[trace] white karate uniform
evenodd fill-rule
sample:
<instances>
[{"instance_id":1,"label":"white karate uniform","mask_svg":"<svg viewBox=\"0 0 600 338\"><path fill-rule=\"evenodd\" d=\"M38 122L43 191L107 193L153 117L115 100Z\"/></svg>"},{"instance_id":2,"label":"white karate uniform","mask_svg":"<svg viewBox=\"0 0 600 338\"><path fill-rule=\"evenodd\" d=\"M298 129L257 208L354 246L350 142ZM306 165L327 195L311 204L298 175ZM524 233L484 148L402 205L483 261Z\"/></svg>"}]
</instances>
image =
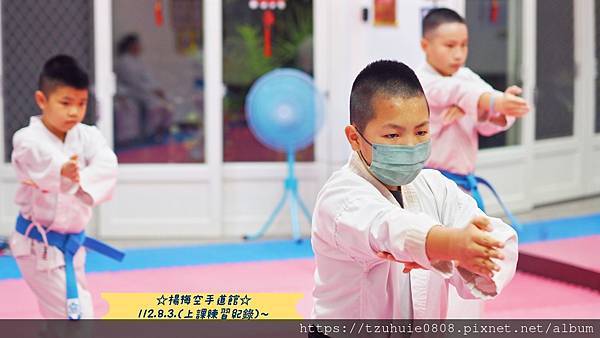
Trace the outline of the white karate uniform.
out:
<instances>
[{"instance_id":1,"label":"white karate uniform","mask_svg":"<svg viewBox=\"0 0 600 338\"><path fill-rule=\"evenodd\" d=\"M429 167L448 171L464 175L474 173L479 145L479 135L490 136L508 129L515 123L515 117L506 116L507 122L505 126L500 126L489 121L489 114L483 120L479 115L478 102L481 95L485 93L490 93L495 96L502 96L503 92L497 91L475 73L467 67L461 67L453 76L443 76L425 61L417 70L417 74L422 85L430 108L430 133L432 141L431 155L426 164ZM483 312L483 302L479 300L467 300L460 298L451 288L450 293L449 318L480 318ZM465 116L447 126L443 124L444 113L452 106L458 106L465 112Z\"/></svg>"},{"instance_id":2,"label":"white karate uniform","mask_svg":"<svg viewBox=\"0 0 600 338\"><path fill-rule=\"evenodd\" d=\"M515 117L506 116L507 125L501 126L489 121L489 116L479 116L478 103L481 95L485 93L491 93L495 96L503 96L503 92L497 91L467 67L463 67L451 76L442 76L426 62L417 71L417 75L423 87L430 109L430 132L432 145L431 154L426 164L428 167L445 170L464 175L474 173L478 148L479 135L490 136L508 129L515 123ZM444 112L452 106L457 106L463 110L465 116L448 125L443 124Z\"/></svg>"},{"instance_id":3,"label":"white karate uniform","mask_svg":"<svg viewBox=\"0 0 600 338\"><path fill-rule=\"evenodd\" d=\"M30 125L16 132L13 139L12 163L20 182L33 181L37 187L22 183L18 189L15 200L23 217L38 223L50 230L62 233L75 233L83 231L92 216L92 208L97 205L110 199L115 186L117 174L117 158L97 128L81 124L74 126L66 135L64 143L44 126L39 116L35 116L30 119ZM38 298L41 314L47 318L66 318L66 285L63 254L58 248L51 246L47 248L47 255L44 259L45 244L14 232L10 239L10 247L25 280ZM77 279L82 318L93 318L93 309L90 294L86 287L84 270L85 250L81 249L74 255L74 263ZM74 155L78 155L80 179L78 184L60 175L62 165Z\"/></svg>"},{"instance_id":4,"label":"white karate uniform","mask_svg":"<svg viewBox=\"0 0 600 338\"><path fill-rule=\"evenodd\" d=\"M492 279L474 274L456 266L452 261L430 261L426 254L425 245L427 233L433 226L464 227L473 217L484 214L477 208L474 200L436 170L423 170L413 182L401 187L404 207L400 206L388 189L371 175L357 154L353 153L348 164L331 176L318 195L313 217L312 232L312 245L316 262L313 319L345 318L350 319L365 318L369 319L446 318L449 284L454 285L461 297L487 299L495 297L512 278L515 272L517 257L517 236L513 229L497 218L490 218L493 229L491 236L505 243L503 251L506 258L501 261L494 259L501 269ZM390 252L397 260L416 262L425 268L403 273L404 264L379 258L376 254L382 251Z\"/></svg>"}]
</instances>

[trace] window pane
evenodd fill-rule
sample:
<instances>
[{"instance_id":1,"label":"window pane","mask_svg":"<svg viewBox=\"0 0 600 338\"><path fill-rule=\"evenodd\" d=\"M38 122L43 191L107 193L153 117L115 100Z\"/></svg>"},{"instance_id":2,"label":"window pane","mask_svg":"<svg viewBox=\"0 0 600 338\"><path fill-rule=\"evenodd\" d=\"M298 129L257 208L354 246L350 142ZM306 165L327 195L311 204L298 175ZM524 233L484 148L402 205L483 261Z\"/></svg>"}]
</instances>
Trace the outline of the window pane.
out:
<instances>
[{"instance_id":1,"label":"window pane","mask_svg":"<svg viewBox=\"0 0 600 338\"><path fill-rule=\"evenodd\" d=\"M202 0L170 0L166 1L132 0L113 1L113 15L115 51L114 68L117 79L117 90L114 100L114 120L115 150L121 163L195 163L204 161L203 108L204 104Z\"/></svg>"},{"instance_id":2,"label":"window pane","mask_svg":"<svg viewBox=\"0 0 600 338\"><path fill-rule=\"evenodd\" d=\"M4 161L9 162L12 149L12 137L15 131L28 125L30 117L41 113L34 100L34 93L38 87L38 77L45 61L56 54L68 54L73 56L88 73L92 84L94 76L93 28L92 2L85 0L64 1L60 0L46 0L42 6L38 0L22 0L20 1L2 1L2 50L4 117L4 144L5 156ZM96 121L92 96L89 101L85 123L92 124Z\"/></svg>"},{"instance_id":3,"label":"window pane","mask_svg":"<svg viewBox=\"0 0 600 338\"><path fill-rule=\"evenodd\" d=\"M272 29L272 57L265 57L263 51L263 10L250 10L248 0L223 0L223 80L227 89L223 104L224 130L223 134L224 154L224 161L285 161L285 154L274 151L262 145L252 134L248 127L245 117L244 106L245 98L253 82L262 75L275 68L284 67L296 68L313 75L313 33L312 0L302 0L286 1L287 6L282 10L275 10L275 23ZM296 153L299 161L310 161L314 160L313 146Z\"/></svg>"},{"instance_id":4,"label":"window pane","mask_svg":"<svg viewBox=\"0 0 600 338\"><path fill-rule=\"evenodd\" d=\"M575 67L574 58L574 37L573 0L544 0L543 5L537 4L537 53L536 61L537 65L536 74L537 83L536 104L536 140L573 135L574 117L574 71Z\"/></svg>"},{"instance_id":5,"label":"window pane","mask_svg":"<svg viewBox=\"0 0 600 338\"><path fill-rule=\"evenodd\" d=\"M469 56L467 62L467 66L493 87L498 90L503 91L510 85L521 85L521 75L519 71L521 62L521 0L500 0L495 2L497 8L492 1L466 0L466 18L469 29ZM479 141L480 148L487 148L518 144L520 140L520 119L507 131L488 137L480 136Z\"/></svg>"}]
</instances>

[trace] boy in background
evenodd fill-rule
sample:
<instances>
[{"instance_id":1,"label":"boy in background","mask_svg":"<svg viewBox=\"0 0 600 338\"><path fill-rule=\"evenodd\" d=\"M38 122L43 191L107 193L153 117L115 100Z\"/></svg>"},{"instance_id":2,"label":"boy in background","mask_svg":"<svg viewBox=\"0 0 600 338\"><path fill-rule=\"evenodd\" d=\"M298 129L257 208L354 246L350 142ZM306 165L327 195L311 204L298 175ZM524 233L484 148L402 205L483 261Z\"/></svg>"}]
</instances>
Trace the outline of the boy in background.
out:
<instances>
[{"instance_id":1,"label":"boy in background","mask_svg":"<svg viewBox=\"0 0 600 338\"><path fill-rule=\"evenodd\" d=\"M21 184L17 191L15 200L20 210L15 231L10 237L10 248L24 279L37 297L41 314L47 318L93 318L92 297L86 285L84 266L86 253L82 245L118 260L124 258L122 253L85 235L84 230L91 218L93 207L110 199L116 183L117 173L117 158L98 129L81 123L85 116L89 92L89 77L71 56L59 55L47 60L39 77L39 88L33 95L42 115L31 117L29 126L21 129L13 135L12 163Z\"/></svg>"}]
</instances>

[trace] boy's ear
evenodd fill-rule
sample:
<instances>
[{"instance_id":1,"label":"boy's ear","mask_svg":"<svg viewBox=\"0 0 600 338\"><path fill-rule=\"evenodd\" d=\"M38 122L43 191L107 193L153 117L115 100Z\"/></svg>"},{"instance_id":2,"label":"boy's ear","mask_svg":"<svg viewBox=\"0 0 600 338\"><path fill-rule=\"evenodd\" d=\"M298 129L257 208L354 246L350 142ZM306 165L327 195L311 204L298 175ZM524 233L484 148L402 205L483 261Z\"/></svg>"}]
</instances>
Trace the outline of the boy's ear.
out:
<instances>
[{"instance_id":1,"label":"boy's ear","mask_svg":"<svg viewBox=\"0 0 600 338\"><path fill-rule=\"evenodd\" d=\"M428 49L429 41L424 37L422 37L420 41L420 44L423 51L426 51L427 47Z\"/></svg>"},{"instance_id":2,"label":"boy's ear","mask_svg":"<svg viewBox=\"0 0 600 338\"><path fill-rule=\"evenodd\" d=\"M359 136L358 133L353 125L349 125L345 127L345 134L349 143L350 144L353 151L357 151L360 149L360 145L358 140Z\"/></svg>"},{"instance_id":3,"label":"boy's ear","mask_svg":"<svg viewBox=\"0 0 600 338\"><path fill-rule=\"evenodd\" d=\"M41 110L44 110L46 107L47 103L47 99L45 95L42 91L38 90L37 90L34 95L36 103Z\"/></svg>"}]
</instances>

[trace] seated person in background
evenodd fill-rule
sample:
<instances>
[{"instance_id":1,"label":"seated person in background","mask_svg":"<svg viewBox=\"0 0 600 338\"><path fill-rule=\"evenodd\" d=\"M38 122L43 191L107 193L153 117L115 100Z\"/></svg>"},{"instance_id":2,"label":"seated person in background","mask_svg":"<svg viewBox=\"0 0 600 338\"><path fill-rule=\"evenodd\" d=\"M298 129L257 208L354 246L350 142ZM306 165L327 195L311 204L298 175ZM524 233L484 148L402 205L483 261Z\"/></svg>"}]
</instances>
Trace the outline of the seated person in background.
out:
<instances>
[{"instance_id":1,"label":"seated person in background","mask_svg":"<svg viewBox=\"0 0 600 338\"><path fill-rule=\"evenodd\" d=\"M171 126L173 117L173 113L169 106L169 102L165 93L143 63L141 59L142 47L139 37L135 34L128 34L121 39L117 47L118 56L115 65L115 73L117 77L117 105L115 112L121 107L127 107L130 99L136 107L127 109L121 111L139 112L139 127L142 138L154 140L165 135ZM117 130L120 123L126 126L127 116L120 116L117 111L116 122Z\"/></svg>"}]
</instances>

